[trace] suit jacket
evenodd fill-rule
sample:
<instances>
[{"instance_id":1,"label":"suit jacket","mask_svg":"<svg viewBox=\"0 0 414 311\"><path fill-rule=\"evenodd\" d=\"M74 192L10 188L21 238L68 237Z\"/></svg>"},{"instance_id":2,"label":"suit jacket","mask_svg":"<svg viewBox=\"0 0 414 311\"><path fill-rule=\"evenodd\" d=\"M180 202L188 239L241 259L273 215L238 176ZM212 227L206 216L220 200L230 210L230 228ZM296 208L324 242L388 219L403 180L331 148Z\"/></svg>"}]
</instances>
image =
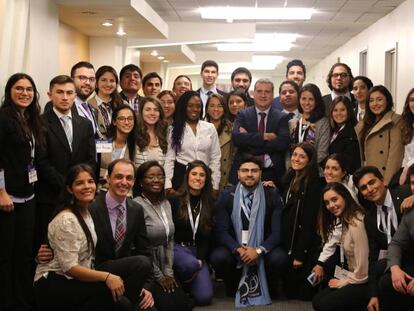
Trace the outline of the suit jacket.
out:
<instances>
[{"instance_id":1,"label":"suit jacket","mask_svg":"<svg viewBox=\"0 0 414 311\"><path fill-rule=\"evenodd\" d=\"M353 124L348 123L338 134L334 141L331 142L329 146L329 154L338 153L345 155L347 157L350 169L349 174L353 174L355 170L361 167L361 161L359 144L357 136Z\"/></svg>"},{"instance_id":2,"label":"suit jacket","mask_svg":"<svg viewBox=\"0 0 414 311\"><path fill-rule=\"evenodd\" d=\"M355 129L361 145L361 151L363 145L365 165L376 166L384 176L385 183L388 184L396 172L401 168L404 152L404 146L401 140L401 127L402 121L401 116L391 111L389 111L374 125L366 136L365 141L361 141L361 133L363 122L358 123Z\"/></svg>"},{"instance_id":3,"label":"suit jacket","mask_svg":"<svg viewBox=\"0 0 414 311\"><path fill-rule=\"evenodd\" d=\"M284 157L285 153L288 149L290 141L288 124L289 116L271 107L268 113L266 123L266 132L277 134L277 139L270 141L264 141L263 134L258 132L258 120L255 106L252 106L240 111L238 114L233 126L232 138L235 146L238 147L233 166L237 168L241 158L245 155L259 155L268 154L273 162L273 167L275 171L277 178L281 179L285 171L285 166ZM240 127L243 127L248 133L240 133ZM236 171L232 169L233 173Z\"/></svg>"},{"instance_id":4,"label":"suit jacket","mask_svg":"<svg viewBox=\"0 0 414 311\"><path fill-rule=\"evenodd\" d=\"M241 247L237 241L232 222L231 216L233 209L234 193L236 186L233 187L222 192L217 205L216 216L216 222L214 230L216 240L218 244L226 247L231 253L236 248ZM281 244L281 216L283 207L280 195L278 190L274 188L265 187L265 205L266 207L264 225L264 240L261 246L262 246L269 252Z\"/></svg>"},{"instance_id":5,"label":"suit jacket","mask_svg":"<svg viewBox=\"0 0 414 311\"><path fill-rule=\"evenodd\" d=\"M150 246L147 235L143 210L142 206L130 198L126 199L126 218L127 225L124 242L117 255L115 251L115 242L113 235L108 211L105 200L105 193L102 193L97 196L95 200L90 206L90 212L93 219L98 240L95 251L95 265L98 266L104 262L110 260L132 256L139 255L150 257L151 255Z\"/></svg>"},{"instance_id":6,"label":"suit jacket","mask_svg":"<svg viewBox=\"0 0 414 311\"><path fill-rule=\"evenodd\" d=\"M274 98L272 102L272 107L273 107L278 110L281 111L283 110L283 108L280 102L280 96L278 96Z\"/></svg>"},{"instance_id":7,"label":"suit jacket","mask_svg":"<svg viewBox=\"0 0 414 311\"><path fill-rule=\"evenodd\" d=\"M377 208L375 204L368 202L365 207L367 211L364 219L365 227L367 233L369 245L369 288L371 297L378 297L377 289L377 285L379 278L377 270L379 251L388 249L387 235L378 230L377 223ZM402 186L390 191L392 199L399 223L401 218L400 206L403 200L411 194L407 186ZM385 270L385 261L381 267Z\"/></svg>"},{"instance_id":8,"label":"suit jacket","mask_svg":"<svg viewBox=\"0 0 414 311\"><path fill-rule=\"evenodd\" d=\"M322 98L325 104L325 113L328 118L329 118L329 112L332 102L332 97L331 93L324 95ZM354 112L358 104L355 99L352 93L350 93L351 101L351 106L353 109Z\"/></svg>"},{"instance_id":9,"label":"suit jacket","mask_svg":"<svg viewBox=\"0 0 414 311\"><path fill-rule=\"evenodd\" d=\"M60 193L64 186L65 178L68 171L71 167L77 164L84 163L91 165L94 170L96 166L96 150L93 129L90 121L72 113L73 142L71 150L61 122L53 110L50 110L43 115L47 132L46 135L46 150L43 150L39 159L41 163L39 171L39 182L36 189L36 196L38 201L44 203L55 204Z\"/></svg>"}]
</instances>

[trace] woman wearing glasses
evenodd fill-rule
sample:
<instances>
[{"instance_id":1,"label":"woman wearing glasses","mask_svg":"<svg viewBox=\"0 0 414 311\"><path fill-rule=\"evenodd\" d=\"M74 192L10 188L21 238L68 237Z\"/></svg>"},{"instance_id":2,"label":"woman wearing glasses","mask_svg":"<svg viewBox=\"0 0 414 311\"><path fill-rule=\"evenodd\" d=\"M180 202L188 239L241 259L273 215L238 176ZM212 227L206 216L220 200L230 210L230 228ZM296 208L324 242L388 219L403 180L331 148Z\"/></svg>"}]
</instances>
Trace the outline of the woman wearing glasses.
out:
<instances>
[{"instance_id":1,"label":"woman wearing glasses","mask_svg":"<svg viewBox=\"0 0 414 311\"><path fill-rule=\"evenodd\" d=\"M0 253L0 284L4 284L0 296L0 310L24 310L30 307L30 295L33 277L32 270L35 227L35 202L34 185L37 180L36 164L38 159L37 155L45 146L45 130L40 115L40 107L38 101L38 94L35 83L29 75L22 73L18 73L11 76L6 83L3 102L0 108L0 144L1 148L0 157L0 241L2 249Z\"/></svg>"},{"instance_id":2,"label":"woman wearing glasses","mask_svg":"<svg viewBox=\"0 0 414 311\"><path fill-rule=\"evenodd\" d=\"M138 189L138 195L135 199L143 208L147 235L152 252L153 273L150 283L150 290L153 296L155 304L155 308L159 311L185 311L191 309L188 297L184 292L175 277L173 269L174 247L174 224L172 220L171 206L165 196L164 189L165 176L163 167L156 161L149 161L142 164L138 169L136 174L137 178L136 182Z\"/></svg>"},{"instance_id":3,"label":"woman wearing glasses","mask_svg":"<svg viewBox=\"0 0 414 311\"><path fill-rule=\"evenodd\" d=\"M133 160L135 157L136 148L137 126L136 116L133 110L129 105L122 104L116 108L113 113L111 125L108 132L108 138L112 139L112 151L101 154L100 168L99 185L100 190L106 191L108 187L106 182L107 168L112 161L119 159L124 159Z\"/></svg>"}]
</instances>

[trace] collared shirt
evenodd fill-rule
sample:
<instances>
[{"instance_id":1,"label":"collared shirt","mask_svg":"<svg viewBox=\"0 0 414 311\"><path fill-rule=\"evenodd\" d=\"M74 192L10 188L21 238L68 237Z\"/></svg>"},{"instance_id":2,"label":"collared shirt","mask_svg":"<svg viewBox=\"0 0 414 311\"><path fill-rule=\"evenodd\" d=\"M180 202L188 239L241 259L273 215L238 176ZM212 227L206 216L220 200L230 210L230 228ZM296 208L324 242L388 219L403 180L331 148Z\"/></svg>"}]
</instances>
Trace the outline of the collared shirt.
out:
<instances>
[{"instance_id":1,"label":"collared shirt","mask_svg":"<svg viewBox=\"0 0 414 311\"><path fill-rule=\"evenodd\" d=\"M293 111L292 112L285 109L284 109L281 111L289 115L291 113L293 113L294 114L292 118L290 119L296 118L294 119L299 119L302 115L300 113L298 109L297 109Z\"/></svg>"},{"instance_id":2,"label":"collared shirt","mask_svg":"<svg viewBox=\"0 0 414 311\"><path fill-rule=\"evenodd\" d=\"M380 232L384 232L384 227L385 229L384 225L383 220L385 220L385 224L389 221L385 218L385 214L383 210L383 206L387 207L388 214L390 214L390 221L388 225L390 226L394 226L395 231L397 229L398 225L397 215L395 210L394 205L390 191L387 188L387 191L385 199L383 204L381 205L375 204L377 208L377 215L379 215L380 221L378 221L378 216L377 219L377 228ZM389 243L391 239L391 235L390 237L387 231L384 233L387 235L388 243Z\"/></svg>"},{"instance_id":3,"label":"collared shirt","mask_svg":"<svg viewBox=\"0 0 414 311\"><path fill-rule=\"evenodd\" d=\"M221 152L217 131L213 124L200 120L197 124L196 135L187 123L186 124L183 132L181 149L177 154L171 145L172 126L169 128L168 141L168 150L166 155L164 167L166 175L165 188L167 189L172 187L172 179L174 171L174 161L177 161L182 164L185 165L195 160L200 160L209 166L212 171L212 178L213 188L219 190Z\"/></svg>"},{"instance_id":4,"label":"collared shirt","mask_svg":"<svg viewBox=\"0 0 414 311\"><path fill-rule=\"evenodd\" d=\"M97 129L96 122L93 110L91 108L87 102L87 100L84 101L82 100L77 96L75 99L75 103L79 116L83 117L89 120L92 124L94 133L96 133ZM86 112L82 104L82 103L86 103L88 105L88 109Z\"/></svg>"},{"instance_id":5,"label":"collared shirt","mask_svg":"<svg viewBox=\"0 0 414 311\"><path fill-rule=\"evenodd\" d=\"M71 121L72 121L72 114L70 109L67 114L63 114L60 112L54 107L53 106L53 110L56 115L58 118L63 128L65 126L62 120L62 117L68 116ZM72 122L69 122L69 127L71 128L72 134L73 132L73 126Z\"/></svg>"},{"instance_id":6,"label":"collared shirt","mask_svg":"<svg viewBox=\"0 0 414 311\"><path fill-rule=\"evenodd\" d=\"M212 93L216 94L218 93L215 85L210 89L206 89L203 85L200 89L200 97L202 101L203 105L203 118L204 118L206 113L206 109L205 109L208 97L208 95L207 93L211 91Z\"/></svg>"},{"instance_id":7,"label":"collared shirt","mask_svg":"<svg viewBox=\"0 0 414 311\"><path fill-rule=\"evenodd\" d=\"M132 99L128 98L124 93L125 92L121 91L120 94L125 104L130 106L138 116L139 105L141 98L141 97L137 92L136 96Z\"/></svg>"},{"instance_id":8,"label":"collared shirt","mask_svg":"<svg viewBox=\"0 0 414 311\"><path fill-rule=\"evenodd\" d=\"M121 203L117 201L110 195L109 191L108 191L105 196L105 200L106 206L108 210L108 213L111 225L112 232L114 239L115 237L116 222L119 212L117 206L121 204L126 211L126 197ZM125 218L125 225L127 225L126 221L127 221ZM126 214L125 212L125 216L126 218Z\"/></svg>"},{"instance_id":9,"label":"collared shirt","mask_svg":"<svg viewBox=\"0 0 414 311\"><path fill-rule=\"evenodd\" d=\"M359 105L357 105L357 115L356 113L357 120L358 122L362 120L365 114L365 109L361 109Z\"/></svg>"},{"instance_id":10,"label":"collared shirt","mask_svg":"<svg viewBox=\"0 0 414 311\"><path fill-rule=\"evenodd\" d=\"M352 99L351 94L348 90L348 92L344 94L340 94L343 96L346 96L350 101L352 104ZM338 96L340 95L338 94L337 94L333 91L331 91L331 95L332 101Z\"/></svg>"},{"instance_id":11,"label":"collared shirt","mask_svg":"<svg viewBox=\"0 0 414 311\"><path fill-rule=\"evenodd\" d=\"M404 146L404 159L403 157L402 167L410 167L414 162L414 137L409 141L411 142Z\"/></svg>"},{"instance_id":12,"label":"collared shirt","mask_svg":"<svg viewBox=\"0 0 414 311\"><path fill-rule=\"evenodd\" d=\"M265 126L264 131L266 134L266 127L268 116L271 106L269 106L269 108L263 111L262 111L256 107L255 108L257 116L257 124L259 125L261 117L260 114L261 113L263 112L267 114L266 115L264 119L264 124ZM273 166L273 163L269 155L265 153L264 158L263 168L268 168Z\"/></svg>"}]
</instances>

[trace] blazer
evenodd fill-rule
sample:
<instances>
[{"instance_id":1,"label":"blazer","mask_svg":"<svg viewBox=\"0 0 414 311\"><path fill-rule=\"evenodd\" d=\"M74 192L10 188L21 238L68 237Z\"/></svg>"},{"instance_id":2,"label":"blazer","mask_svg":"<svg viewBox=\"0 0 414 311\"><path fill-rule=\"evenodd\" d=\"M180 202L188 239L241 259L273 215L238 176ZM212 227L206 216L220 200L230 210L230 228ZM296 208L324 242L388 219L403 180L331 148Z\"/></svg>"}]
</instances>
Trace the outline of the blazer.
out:
<instances>
[{"instance_id":1,"label":"blazer","mask_svg":"<svg viewBox=\"0 0 414 311\"><path fill-rule=\"evenodd\" d=\"M357 169L361 167L361 161L359 143L354 127L349 122L338 134L336 138L330 143L329 148L329 154L337 153L342 154L346 156L348 160L350 171L347 173L352 174Z\"/></svg>"},{"instance_id":2,"label":"blazer","mask_svg":"<svg viewBox=\"0 0 414 311\"><path fill-rule=\"evenodd\" d=\"M229 178L230 172L234 157L234 146L232 140L232 125L229 121L219 136L219 138L221 153L220 169L221 173L219 190L222 190L229 182Z\"/></svg>"},{"instance_id":3,"label":"blazer","mask_svg":"<svg viewBox=\"0 0 414 311\"><path fill-rule=\"evenodd\" d=\"M329 112L332 102L332 97L331 93L324 95L322 98L325 105L325 114L329 119ZM351 101L351 106L355 112L354 108L355 109L358 105L352 93L350 93Z\"/></svg>"},{"instance_id":4,"label":"blazer","mask_svg":"<svg viewBox=\"0 0 414 311\"><path fill-rule=\"evenodd\" d=\"M234 160L233 167L237 168L242 157L246 155L251 155L255 156L259 155L268 154L271 158L277 179L281 179L285 171L285 166L284 157L285 153L288 149L290 142L288 120L289 122L289 116L271 107L268 112L266 123L266 132L277 134L277 139L270 141L264 141L263 134L258 132L258 120L255 106L252 106L240 111L238 114L233 126L232 138L234 144L238 149ZM240 127L243 127L248 133L240 133ZM235 174L236 170L232 169L232 173ZM232 180L236 179L233 175Z\"/></svg>"},{"instance_id":5,"label":"blazer","mask_svg":"<svg viewBox=\"0 0 414 311\"><path fill-rule=\"evenodd\" d=\"M43 151L39 161L41 161L41 167L38 172L39 176L39 180L36 190L36 196L39 202L55 204L60 193L64 186L65 178L68 171L71 167L77 164L84 163L91 165L94 170L96 166L96 150L93 129L91 122L84 118L72 113L72 124L73 134L72 151L69 144L61 122L53 110L50 110L42 115L46 126L46 149Z\"/></svg>"},{"instance_id":6,"label":"blazer","mask_svg":"<svg viewBox=\"0 0 414 311\"><path fill-rule=\"evenodd\" d=\"M381 120L376 123L370 130L364 141L361 141L361 131L363 126L363 122L359 122L356 127L356 131L361 148L364 153L363 159L365 165L376 166L384 176L385 183L388 184L396 172L401 168L404 151L404 146L401 140L401 129L402 121L401 116L392 111L389 111L383 116Z\"/></svg>"},{"instance_id":7,"label":"blazer","mask_svg":"<svg viewBox=\"0 0 414 311\"><path fill-rule=\"evenodd\" d=\"M127 226L124 241L118 253L115 252L115 242L113 235L108 211L105 200L105 193L100 193L90 205L90 212L95 224L95 229L98 239L95 251L95 265L98 266L104 262L110 260L122 258L131 256L140 255L151 257L151 250L147 235L143 210L141 205L129 198L126 199L126 219Z\"/></svg>"},{"instance_id":8,"label":"blazer","mask_svg":"<svg viewBox=\"0 0 414 311\"><path fill-rule=\"evenodd\" d=\"M236 187L236 185L223 191L218 201L216 213L216 223L214 228L214 232L217 243L227 248L231 253L240 246L236 239L231 216L233 209L234 194ZM283 206L280 195L278 190L274 188L265 187L265 208L266 206L264 225L264 241L260 246L264 247L269 252L281 245L281 217Z\"/></svg>"},{"instance_id":9,"label":"blazer","mask_svg":"<svg viewBox=\"0 0 414 311\"><path fill-rule=\"evenodd\" d=\"M367 233L369 246L369 289L371 297L377 297L378 293L377 285L379 280L377 264L380 251L388 249L387 237L385 233L379 231L377 225L377 208L375 204L371 202L366 202L365 207L367 212L364 219L365 227ZM401 186L395 189L390 190L391 196L399 223L401 218L400 206L403 200L411 194L407 185ZM385 269L385 264L381 266Z\"/></svg>"}]
</instances>

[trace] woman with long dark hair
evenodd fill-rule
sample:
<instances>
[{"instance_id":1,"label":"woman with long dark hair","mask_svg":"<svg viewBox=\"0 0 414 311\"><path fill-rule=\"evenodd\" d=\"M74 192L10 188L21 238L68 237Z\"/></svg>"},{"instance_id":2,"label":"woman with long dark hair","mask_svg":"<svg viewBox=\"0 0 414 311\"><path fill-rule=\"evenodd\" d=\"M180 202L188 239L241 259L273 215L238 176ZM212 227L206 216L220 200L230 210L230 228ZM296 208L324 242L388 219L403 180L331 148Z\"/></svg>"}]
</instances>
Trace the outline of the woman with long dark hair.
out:
<instances>
[{"instance_id":1,"label":"woman with long dark hair","mask_svg":"<svg viewBox=\"0 0 414 311\"><path fill-rule=\"evenodd\" d=\"M172 91L174 92L176 96L176 97L177 102L181 95L188 91L191 91L192 89L192 82L190 78L186 75L180 75L175 78L173 83L173 87Z\"/></svg>"},{"instance_id":2,"label":"woman with long dark hair","mask_svg":"<svg viewBox=\"0 0 414 311\"><path fill-rule=\"evenodd\" d=\"M95 93L97 94L88 101L97 111L97 121L99 133L101 138L107 138L108 132L112 122L112 115L114 110L123 103L122 98L118 92L117 88L119 83L118 79L118 75L116 71L112 66L100 66L96 72L96 84Z\"/></svg>"},{"instance_id":3,"label":"woman with long dark hair","mask_svg":"<svg viewBox=\"0 0 414 311\"><path fill-rule=\"evenodd\" d=\"M233 123L236 118L237 114L240 110L244 109L247 107L248 99L245 92L237 89L230 92L227 97L228 117L229 121Z\"/></svg>"},{"instance_id":4,"label":"woman with long dark hair","mask_svg":"<svg viewBox=\"0 0 414 311\"><path fill-rule=\"evenodd\" d=\"M108 189L106 180L107 170L110 163L115 160L120 159L134 160L136 151L137 127L137 117L130 105L122 104L115 108L113 112L111 124L108 130L108 136L112 141L112 152L104 153L101 154L100 165L99 189L105 191Z\"/></svg>"},{"instance_id":5,"label":"woman with long dark hair","mask_svg":"<svg viewBox=\"0 0 414 311\"><path fill-rule=\"evenodd\" d=\"M318 221L319 232L323 240L326 241L335 229L336 223L340 222L342 224L341 245L340 267L344 269L344 260L346 257L347 267L347 271L346 276L331 275L327 287L321 290L313 299L313 306L316 311L323 310L365 310L369 300L368 289L368 240L364 224L364 210L354 199L346 187L340 183L328 183L322 192L323 200L323 204L319 210Z\"/></svg>"},{"instance_id":6,"label":"woman with long dark hair","mask_svg":"<svg viewBox=\"0 0 414 311\"><path fill-rule=\"evenodd\" d=\"M161 102L164 113L164 118L168 125L172 125L176 104L176 100L173 92L169 90L164 90L159 93L157 97L160 101Z\"/></svg>"},{"instance_id":7,"label":"woman with long dark hair","mask_svg":"<svg viewBox=\"0 0 414 311\"><path fill-rule=\"evenodd\" d=\"M38 101L38 94L35 83L29 75L22 73L16 73L9 78L5 87L4 96L0 110L0 144L1 148L0 157L0 241L2 248L0 255L0 283L5 285L0 293L0 309L19 310L27 310L30 306L32 275L33 255L35 227L35 196L34 187L37 177L38 152L45 149L45 129L40 116L40 107Z\"/></svg>"},{"instance_id":8,"label":"woman with long dark hair","mask_svg":"<svg viewBox=\"0 0 414 311\"><path fill-rule=\"evenodd\" d=\"M159 99L151 97L144 97L140 102L138 118L138 132L136 144L137 144L137 149L135 157L135 165L137 168L143 163L147 161L157 161L162 165L164 165L165 155L167 151L167 124L164 120L164 112Z\"/></svg>"},{"instance_id":9,"label":"woman with long dark hair","mask_svg":"<svg viewBox=\"0 0 414 311\"><path fill-rule=\"evenodd\" d=\"M221 156L220 145L216 129L213 124L200 119L202 115L202 103L199 93L192 91L187 91L179 99L174 116L173 126L169 128L168 141L168 150L166 155L164 167L166 174L166 181L165 186L168 194L172 194L180 187L183 182L183 177L188 163L199 159L208 165L212 172L213 189L218 190L220 181L220 162Z\"/></svg>"},{"instance_id":10,"label":"woman with long dark hair","mask_svg":"<svg viewBox=\"0 0 414 311\"><path fill-rule=\"evenodd\" d=\"M152 248L152 255L153 271L150 283L150 289L154 298L155 308L159 311L183 311L192 309L188 298L179 284L174 275L173 267L174 251L174 233L175 229L172 217L171 207L165 195L164 188L165 175L163 167L156 161L149 161L142 164L137 170L137 178L136 183L138 186L138 195L134 200L138 202L143 208L145 221L149 243Z\"/></svg>"},{"instance_id":11,"label":"woman with long dark hair","mask_svg":"<svg viewBox=\"0 0 414 311\"><path fill-rule=\"evenodd\" d=\"M296 120L296 126L294 126L291 135L291 140L293 145L304 142L311 144L315 147L317 158L316 160L318 165L323 165L323 162L328 155L328 151L330 139L330 128L328 119L325 116L325 107L320 90L315 84L310 83L303 86L299 93L299 105L298 109L302 116L302 117Z\"/></svg>"},{"instance_id":12,"label":"woman with long dark hair","mask_svg":"<svg viewBox=\"0 0 414 311\"><path fill-rule=\"evenodd\" d=\"M363 164L369 166L376 166L384 176L384 182L388 185L396 172L401 168L404 152L404 146L402 140L402 121L401 116L397 114L392 110L393 106L393 99L391 94L385 86L377 85L370 89L367 99L367 103L365 115L363 121L357 125L356 130L358 136Z\"/></svg>"},{"instance_id":13,"label":"woman with long dark hair","mask_svg":"<svg viewBox=\"0 0 414 311\"><path fill-rule=\"evenodd\" d=\"M53 251L53 258L46 263L41 263L37 266L34 285L35 295L38 307L43 310L112 310L117 306L125 306L119 310L133 310L132 306L125 302L123 295L125 290L122 279L118 276L105 271L97 271L93 269L94 252L97 239L92 218L88 210L89 204L95 197L96 185L92 168L85 164L80 164L71 168L66 177L66 185L63 202L56 210L48 227L48 239L50 247Z\"/></svg>"},{"instance_id":14,"label":"woman with long dark hair","mask_svg":"<svg viewBox=\"0 0 414 311\"><path fill-rule=\"evenodd\" d=\"M284 186L284 198L285 206L282 216L282 245L288 253L290 261L290 267L285 276L285 285L286 293L289 298L299 298L305 300L311 300L314 291L306 279L310 273L316 262L319 251L319 244L316 229L316 221L318 208L320 204L320 198L321 188L319 180L315 149L310 143L302 143L293 149L291 160L291 166L286 174Z\"/></svg>"},{"instance_id":15,"label":"woman with long dark hair","mask_svg":"<svg viewBox=\"0 0 414 311\"><path fill-rule=\"evenodd\" d=\"M231 169L234 157L234 146L231 139L232 128L232 124L227 118L228 112L222 96L218 94L213 94L208 97L206 105L206 120L214 125L216 129L219 138L221 154L220 169L221 175L219 187L221 191L227 184L228 186L230 169Z\"/></svg>"},{"instance_id":16,"label":"woman with long dark hair","mask_svg":"<svg viewBox=\"0 0 414 311\"><path fill-rule=\"evenodd\" d=\"M212 302L213 292L211 278L206 261L209 249L212 232L213 223L214 207L212 183L211 172L208 166L202 161L197 160L188 163L183 183L175 197L171 202L174 224L175 224L174 269L179 280L188 287L188 291L194 299L196 305L208 305Z\"/></svg>"},{"instance_id":17,"label":"woman with long dark hair","mask_svg":"<svg viewBox=\"0 0 414 311\"><path fill-rule=\"evenodd\" d=\"M352 86L353 84L352 93L358 105L355 111L356 118L358 122L362 121L365 115L367 98L369 90L373 87L373 83L372 82L368 77L362 76L358 76L353 79Z\"/></svg>"},{"instance_id":18,"label":"woman with long dark hair","mask_svg":"<svg viewBox=\"0 0 414 311\"><path fill-rule=\"evenodd\" d=\"M352 174L357 169L361 166L361 163L358 139L354 128L357 122L349 99L345 96L339 96L335 98L330 106L330 110L328 116L331 128L331 132L329 148L329 154L333 154L336 153L341 154L348 159L349 169L348 173Z\"/></svg>"}]
</instances>

